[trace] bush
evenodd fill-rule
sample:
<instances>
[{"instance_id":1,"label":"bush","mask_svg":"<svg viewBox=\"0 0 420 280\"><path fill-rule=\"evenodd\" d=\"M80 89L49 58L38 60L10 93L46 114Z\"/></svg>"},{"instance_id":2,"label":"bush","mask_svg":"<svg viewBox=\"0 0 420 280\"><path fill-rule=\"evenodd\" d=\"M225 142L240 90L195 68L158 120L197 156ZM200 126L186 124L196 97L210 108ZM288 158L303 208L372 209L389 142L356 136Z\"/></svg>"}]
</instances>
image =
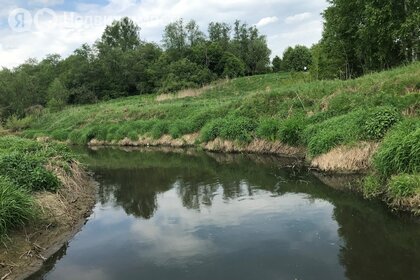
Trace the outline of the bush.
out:
<instances>
[{"instance_id":1,"label":"bush","mask_svg":"<svg viewBox=\"0 0 420 280\"><path fill-rule=\"evenodd\" d=\"M253 133L256 129L257 125L255 121L249 118L240 116L239 117L235 116L230 116L223 121L220 130L220 137L229 140L238 140L242 142L250 142L253 138Z\"/></svg>"},{"instance_id":2,"label":"bush","mask_svg":"<svg viewBox=\"0 0 420 280\"><path fill-rule=\"evenodd\" d=\"M278 120L271 118L267 118L261 120L259 125L256 131L256 135L261 138L273 141L277 138L278 131L279 133L280 124L279 120Z\"/></svg>"},{"instance_id":3,"label":"bush","mask_svg":"<svg viewBox=\"0 0 420 280\"><path fill-rule=\"evenodd\" d=\"M293 146L297 146L303 144L304 140L303 139L303 132L307 125L307 122L304 115L297 115L287 119L283 122L281 124L279 130L279 139L284 143Z\"/></svg>"},{"instance_id":4,"label":"bush","mask_svg":"<svg viewBox=\"0 0 420 280\"><path fill-rule=\"evenodd\" d=\"M364 137L368 139L374 140L378 140L383 138L388 130L400 120L400 115L395 108L389 107L379 107L372 112L368 114L367 118L363 127L364 133Z\"/></svg>"},{"instance_id":5,"label":"bush","mask_svg":"<svg viewBox=\"0 0 420 280\"><path fill-rule=\"evenodd\" d=\"M25 191L20 189L9 180L7 178L0 176L0 237L4 236L10 229L16 228L24 225L33 218L35 217L34 204L32 199L30 195Z\"/></svg>"},{"instance_id":6,"label":"bush","mask_svg":"<svg viewBox=\"0 0 420 280\"><path fill-rule=\"evenodd\" d=\"M233 78L239 77L244 75L245 71L245 66L244 62L233 54L229 52L227 52L223 55L221 63L223 66L223 74L222 74L224 77Z\"/></svg>"},{"instance_id":7,"label":"bush","mask_svg":"<svg viewBox=\"0 0 420 280\"><path fill-rule=\"evenodd\" d=\"M26 189L30 191L39 191L43 190L52 191L56 191L60 186L60 182L55 175L44 167L45 161L41 155L30 155L17 152L9 154L4 154L0 156L0 176L8 177L11 180L18 186Z\"/></svg>"},{"instance_id":8,"label":"bush","mask_svg":"<svg viewBox=\"0 0 420 280\"><path fill-rule=\"evenodd\" d=\"M395 198L402 198L414 196L416 194L420 194L420 174L401 174L391 177L391 178L388 184L388 193L390 197Z\"/></svg>"},{"instance_id":9,"label":"bush","mask_svg":"<svg viewBox=\"0 0 420 280\"><path fill-rule=\"evenodd\" d=\"M29 116L30 117L21 118L20 120L16 115L12 115L14 116L9 117L6 122L5 127L13 132L15 132L20 131L29 127L33 120L33 118Z\"/></svg>"},{"instance_id":10,"label":"bush","mask_svg":"<svg viewBox=\"0 0 420 280\"><path fill-rule=\"evenodd\" d=\"M420 171L420 122L418 118L411 119L408 119L399 124L386 135L375 156L373 161L375 167L383 177L388 177L400 173L416 173Z\"/></svg>"}]
</instances>

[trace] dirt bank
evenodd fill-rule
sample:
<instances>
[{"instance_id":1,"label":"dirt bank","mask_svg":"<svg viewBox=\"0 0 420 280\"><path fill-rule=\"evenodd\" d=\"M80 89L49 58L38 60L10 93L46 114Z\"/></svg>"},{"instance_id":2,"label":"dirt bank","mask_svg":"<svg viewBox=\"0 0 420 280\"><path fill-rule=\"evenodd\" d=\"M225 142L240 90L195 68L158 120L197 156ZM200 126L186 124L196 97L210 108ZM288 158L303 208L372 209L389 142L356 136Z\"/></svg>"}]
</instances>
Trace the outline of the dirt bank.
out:
<instances>
[{"instance_id":1,"label":"dirt bank","mask_svg":"<svg viewBox=\"0 0 420 280\"><path fill-rule=\"evenodd\" d=\"M89 142L89 146L93 147L104 146L137 147L143 146L180 148L185 147L199 147L204 150L212 152L237 153L248 153L277 155L287 157L292 157L307 161L309 166L314 169L324 172L339 173L362 173L367 171L371 165L371 159L379 144L368 142L361 142L351 146L340 146L323 155L310 159L306 157L306 149L302 147L293 147L277 141L269 141L260 139L256 139L246 144L235 141L224 140L219 138L206 143L198 143L199 133L184 135L184 136L178 139L174 139L169 135L165 135L158 139L143 137L136 141L131 140L127 138L120 141L107 142L94 139Z\"/></svg>"},{"instance_id":2,"label":"dirt bank","mask_svg":"<svg viewBox=\"0 0 420 280\"><path fill-rule=\"evenodd\" d=\"M88 217L95 202L96 184L91 180L89 175L82 169L78 163L73 162L71 166L71 175L63 169L58 167L48 166L48 168L54 172L64 185L58 193L43 192L35 194L35 200L39 208L41 220L19 231L11 232L9 235L10 239L5 241L0 247L0 280L13 279L23 279L40 269L44 261L54 254L76 234L83 225Z\"/></svg>"}]
</instances>

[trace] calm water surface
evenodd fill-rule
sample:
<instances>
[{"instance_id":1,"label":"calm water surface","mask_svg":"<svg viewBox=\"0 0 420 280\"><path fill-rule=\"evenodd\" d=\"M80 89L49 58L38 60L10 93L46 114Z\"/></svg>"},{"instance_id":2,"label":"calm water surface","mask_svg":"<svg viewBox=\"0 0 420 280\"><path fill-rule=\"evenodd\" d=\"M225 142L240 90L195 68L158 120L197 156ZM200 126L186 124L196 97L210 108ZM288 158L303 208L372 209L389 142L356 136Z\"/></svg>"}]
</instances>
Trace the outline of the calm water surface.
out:
<instances>
[{"instance_id":1,"label":"calm water surface","mask_svg":"<svg viewBox=\"0 0 420 280\"><path fill-rule=\"evenodd\" d=\"M259 156L209 154L193 152L126 151L107 149L96 151L81 151L100 185L97 203L94 212L82 230L31 279L201 279L406 279L420 279L420 223L408 218L397 217L386 210L380 203L364 201L355 195L328 187L312 174L283 167L289 163L283 159Z\"/></svg>"}]
</instances>

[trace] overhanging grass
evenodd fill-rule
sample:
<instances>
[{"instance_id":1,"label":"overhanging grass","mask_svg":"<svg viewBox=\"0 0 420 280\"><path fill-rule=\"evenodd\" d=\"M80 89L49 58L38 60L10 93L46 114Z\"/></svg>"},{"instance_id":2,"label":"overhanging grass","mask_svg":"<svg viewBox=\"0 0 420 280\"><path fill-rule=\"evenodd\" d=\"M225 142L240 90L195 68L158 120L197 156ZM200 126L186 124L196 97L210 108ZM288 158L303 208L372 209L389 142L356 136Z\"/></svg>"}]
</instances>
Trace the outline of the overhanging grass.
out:
<instances>
[{"instance_id":1,"label":"overhanging grass","mask_svg":"<svg viewBox=\"0 0 420 280\"><path fill-rule=\"evenodd\" d=\"M25 224L36 216L36 211L32 197L33 193L39 191L49 191L54 192L62 185L56 175L47 168L47 164L70 170L69 164L73 159L73 155L66 146L52 143L39 143L35 141L12 136L0 137L0 238L10 230L21 226Z\"/></svg>"},{"instance_id":2,"label":"overhanging grass","mask_svg":"<svg viewBox=\"0 0 420 280\"><path fill-rule=\"evenodd\" d=\"M34 204L33 200L28 192L21 189L14 184L8 179L0 175L0 239L10 230L24 225L31 220L36 216L36 212L34 208Z\"/></svg>"}]
</instances>

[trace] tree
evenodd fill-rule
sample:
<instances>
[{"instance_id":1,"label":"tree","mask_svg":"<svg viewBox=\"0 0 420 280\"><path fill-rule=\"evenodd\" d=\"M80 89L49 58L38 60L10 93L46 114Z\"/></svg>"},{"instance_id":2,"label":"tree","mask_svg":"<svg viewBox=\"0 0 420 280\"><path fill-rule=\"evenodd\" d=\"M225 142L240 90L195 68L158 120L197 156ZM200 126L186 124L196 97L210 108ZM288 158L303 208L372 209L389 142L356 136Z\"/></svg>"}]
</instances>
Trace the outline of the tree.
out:
<instances>
[{"instance_id":1,"label":"tree","mask_svg":"<svg viewBox=\"0 0 420 280\"><path fill-rule=\"evenodd\" d=\"M245 66L242 60L237 57L233 54L229 52L226 52L223 56L221 63L222 63L223 67L223 75L224 77L233 78L239 77L244 75L245 71Z\"/></svg>"},{"instance_id":2,"label":"tree","mask_svg":"<svg viewBox=\"0 0 420 280\"><path fill-rule=\"evenodd\" d=\"M69 93L68 91L63 85L59 79L55 79L51 84L48 89L48 101L47 105L51 110L56 111L62 110L67 103L69 97Z\"/></svg>"},{"instance_id":3,"label":"tree","mask_svg":"<svg viewBox=\"0 0 420 280\"><path fill-rule=\"evenodd\" d=\"M286 71L305 71L308 69L312 62L312 56L310 51L307 47L298 45L294 47L295 48L291 47L287 48L283 55L283 65Z\"/></svg>"},{"instance_id":4,"label":"tree","mask_svg":"<svg viewBox=\"0 0 420 280\"><path fill-rule=\"evenodd\" d=\"M228 23L211 22L208 27L208 29L209 39L211 43L216 43L222 47L225 52L228 48L230 43L230 37L231 27Z\"/></svg>"},{"instance_id":5,"label":"tree","mask_svg":"<svg viewBox=\"0 0 420 280\"><path fill-rule=\"evenodd\" d=\"M203 32L201 31L200 31L199 27L196 22L197 21L192 20L190 21L189 21L185 27L187 36L187 45L190 47L192 47L201 42L205 41L205 37Z\"/></svg>"},{"instance_id":6,"label":"tree","mask_svg":"<svg viewBox=\"0 0 420 280\"><path fill-rule=\"evenodd\" d=\"M258 29L254 26L250 27L246 24L241 23L240 21L236 21L234 25L234 36L231 48L233 54L238 57L242 59L246 66L246 74L251 75L262 73L266 72L269 68L271 50L268 48L266 38L265 36L260 35Z\"/></svg>"},{"instance_id":7,"label":"tree","mask_svg":"<svg viewBox=\"0 0 420 280\"><path fill-rule=\"evenodd\" d=\"M178 21L168 24L165 28L163 36L163 45L166 50L174 60L178 59L185 55L187 46L187 38L188 34L185 28L184 24L183 19L178 20Z\"/></svg>"},{"instance_id":8,"label":"tree","mask_svg":"<svg viewBox=\"0 0 420 280\"><path fill-rule=\"evenodd\" d=\"M378 71L399 65L404 62L418 60L419 52L420 14L418 0L403 0L399 1L387 0L380 1L374 0L353 1L341 0L329 0L330 6L323 12L324 22L324 29L322 38L320 42L320 51L325 52L323 65L319 64L321 73L327 73L329 77L333 76L346 79L356 77L372 71ZM330 72L335 68L335 73ZM321 67L327 67L326 71Z\"/></svg>"},{"instance_id":9,"label":"tree","mask_svg":"<svg viewBox=\"0 0 420 280\"><path fill-rule=\"evenodd\" d=\"M282 66L282 61L280 57L279 56L275 56L272 62L272 66L273 72L280 72L280 71L282 67L281 64Z\"/></svg>"},{"instance_id":10,"label":"tree","mask_svg":"<svg viewBox=\"0 0 420 280\"><path fill-rule=\"evenodd\" d=\"M97 44L99 51L105 47L112 48L117 48L125 52L136 48L141 45L140 34L140 27L130 19L127 16L118 21L115 21L110 25L106 27L101 39Z\"/></svg>"}]
</instances>

